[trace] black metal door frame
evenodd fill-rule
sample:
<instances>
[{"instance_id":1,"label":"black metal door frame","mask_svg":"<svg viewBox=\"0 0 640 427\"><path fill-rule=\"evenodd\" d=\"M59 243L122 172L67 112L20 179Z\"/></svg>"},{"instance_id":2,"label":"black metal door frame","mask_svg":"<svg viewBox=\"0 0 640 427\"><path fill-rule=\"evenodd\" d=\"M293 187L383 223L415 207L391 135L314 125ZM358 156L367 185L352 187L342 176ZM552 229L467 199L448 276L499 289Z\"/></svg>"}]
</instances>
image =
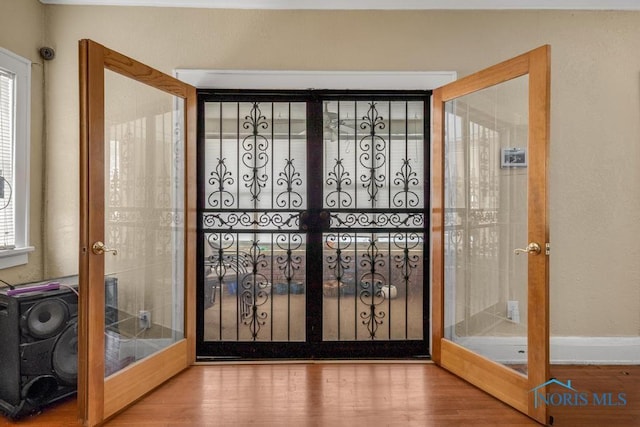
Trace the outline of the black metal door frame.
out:
<instances>
[{"instance_id":1,"label":"black metal door frame","mask_svg":"<svg viewBox=\"0 0 640 427\"><path fill-rule=\"evenodd\" d=\"M429 357L430 298L428 284L430 261L429 243L430 217L429 173L430 157L430 103L431 91L337 91L327 90L277 91L247 90L198 90L198 206L197 327L196 352L198 360L270 359L295 359L412 358ZM306 342L259 341L204 341L204 267L204 248L202 212L205 208L204 171L205 166L204 145L204 105L210 101L221 102L305 102L307 114L307 209L300 209L300 232L306 232ZM323 210L323 179L317 179L323 176L323 102L332 100L401 101L424 101L424 161L424 207L420 210L424 218L422 263L423 275L423 340L383 340L323 341L323 232L328 230L330 213Z\"/></svg>"}]
</instances>

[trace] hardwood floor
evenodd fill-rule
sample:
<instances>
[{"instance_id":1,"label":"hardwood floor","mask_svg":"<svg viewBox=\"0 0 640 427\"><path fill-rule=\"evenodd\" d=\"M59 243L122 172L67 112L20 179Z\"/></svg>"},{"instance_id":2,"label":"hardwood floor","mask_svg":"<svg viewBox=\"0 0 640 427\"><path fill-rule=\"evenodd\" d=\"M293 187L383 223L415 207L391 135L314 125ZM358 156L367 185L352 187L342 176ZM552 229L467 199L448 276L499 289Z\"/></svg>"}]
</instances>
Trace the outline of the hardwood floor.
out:
<instances>
[{"instance_id":1,"label":"hardwood floor","mask_svg":"<svg viewBox=\"0 0 640 427\"><path fill-rule=\"evenodd\" d=\"M323 426L534 426L538 424L460 379L430 363L374 362L370 363L322 363L226 364L191 367L108 422L107 426ZM552 368L552 373L561 381L571 380L575 389L589 393L624 392L628 404L624 407L553 407L550 411L555 420L554 426L640 426L640 366L603 367L599 366L561 366ZM0 425L56 427L76 426L76 401L72 399L38 415L15 422L0 418Z\"/></svg>"},{"instance_id":2,"label":"hardwood floor","mask_svg":"<svg viewBox=\"0 0 640 427\"><path fill-rule=\"evenodd\" d=\"M575 405L577 400L573 400L574 405L554 405L550 407L549 413L554 419L553 427L640 426L640 365L596 366L569 366L557 365L551 367L551 375L566 384L567 380L572 380L572 387L586 399L587 404ZM548 391L564 393L561 387L554 386ZM619 393L624 393L623 397L626 404L620 399ZM594 393L599 397L594 399Z\"/></svg>"}]
</instances>

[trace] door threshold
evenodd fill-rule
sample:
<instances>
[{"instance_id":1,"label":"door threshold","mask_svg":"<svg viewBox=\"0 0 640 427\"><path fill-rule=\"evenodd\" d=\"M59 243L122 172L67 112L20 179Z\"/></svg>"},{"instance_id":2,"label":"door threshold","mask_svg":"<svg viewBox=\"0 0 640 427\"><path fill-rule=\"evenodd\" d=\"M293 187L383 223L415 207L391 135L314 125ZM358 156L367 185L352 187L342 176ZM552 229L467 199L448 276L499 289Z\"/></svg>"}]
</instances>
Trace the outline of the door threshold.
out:
<instances>
[{"instance_id":1,"label":"door threshold","mask_svg":"<svg viewBox=\"0 0 640 427\"><path fill-rule=\"evenodd\" d=\"M368 359L248 359L218 358L212 357L204 359L198 360L191 366L229 365L251 365L298 364L435 364L429 357L400 359L386 359L382 358Z\"/></svg>"}]
</instances>

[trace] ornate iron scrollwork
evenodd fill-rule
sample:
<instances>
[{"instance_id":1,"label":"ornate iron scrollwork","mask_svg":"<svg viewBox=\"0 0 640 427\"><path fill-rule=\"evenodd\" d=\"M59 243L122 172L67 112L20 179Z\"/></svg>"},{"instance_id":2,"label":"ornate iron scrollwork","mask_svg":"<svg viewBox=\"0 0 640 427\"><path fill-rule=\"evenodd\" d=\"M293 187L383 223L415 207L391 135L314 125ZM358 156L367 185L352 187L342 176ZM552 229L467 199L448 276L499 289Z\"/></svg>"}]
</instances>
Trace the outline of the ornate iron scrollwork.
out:
<instances>
[{"instance_id":1,"label":"ornate iron scrollwork","mask_svg":"<svg viewBox=\"0 0 640 427\"><path fill-rule=\"evenodd\" d=\"M261 271L269 265L258 243L259 243L255 237L253 243L249 252L246 256L250 269L249 273L244 276L240 285L241 289L240 298L241 320L243 324L249 327L251 333L252 341L257 339L261 329L266 323L268 317L268 313L260 308L269 301L271 293L270 283L267 278Z\"/></svg>"},{"instance_id":2,"label":"ornate iron scrollwork","mask_svg":"<svg viewBox=\"0 0 640 427\"><path fill-rule=\"evenodd\" d=\"M324 200L327 207L334 208L346 208L351 206L353 201L351 194L345 190L345 186L351 185L352 181L349 172L345 169L342 158L336 159L332 170L327 175L326 184L330 187L335 186L335 190L329 192Z\"/></svg>"},{"instance_id":3,"label":"ornate iron scrollwork","mask_svg":"<svg viewBox=\"0 0 640 427\"><path fill-rule=\"evenodd\" d=\"M242 126L245 130L250 130L250 134L244 138L241 144L244 151L242 158L242 162L251 172L243 175L243 180L247 189L249 189L252 201L256 202L260 200L260 194L262 190L266 185L268 180L268 175L264 171L269 163L269 156L268 152L269 144L269 139L259 132L268 129L269 125L265 117L260 110L259 103L254 102L250 114L246 116Z\"/></svg>"},{"instance_id":4,"label":"ornate iron scrollwork","mask_svg":"<svg viewBox=\"0 0 640 427\"><path fill-rule=\"evenodd\" d=\"M279 177L276 181L276 185L286 186L286 191L280 192L276 197L275 204L281 208L297 208L301 207L303 203L303 199L300 193L293 191L293 187L296 186L301 187L303 183L300 172L296 171L294 163L294 159L286 159L285 170L279 173Z\"/></svg>"},{"instance_id":5,"label":"ornate iron scrollwork","mask_svg":"<svg viewBox=\"0 0 640 427\"><path fill-rule=\"evenodd\" d=\"M413 318L414 301L392 300L409 294L409 283L421 293L422 254L426 216L421 167L424 149L419 129L409 133L410 119L400 111L419 108L418 101L384 101L376 94L369 103L361 98L337 104L335 137L328 141L325 128L325 138L307 138L306 134L319 136L322 124L303 117L304 105L301 101L294 111L280 98L273 102L245 102L246 98L228 97L234 101L216 100L205 124L204 153L206 160L198 194L202 194L199 230L204 241L204 261L207 273L206 281L221 298L206 308L205 340L246 342L251 341L308 340L315 325L336 319L307 319L307 328L285 336L281 325L297 329L302 320L297 320L290 314L305 306L306 296L294 296L294 289L304 289L307 273L319 276L309 279L314 285L322 282L324 298L337 297L325 303L337 317L335 338L332 328L324 328L321 339L345 341L403 339L395 319ZM324 262L323 268L308 268L306 254L320 254ZM307 177L314 179L309 188L322 192L307 195ZM336 294L324 293L330 282L335 285ZM405 339L416 336L405 327ZM174 221L167 216L162 223ZM290 305L288 313L281 311Z\"/></svg>"},{"instance_id":6,"label":"ornate iron scrollwork","mask_svg":"<svg viewBox=\"0 0 640 427\"><path fill-rule=\"evenodd\" d=\"M279 234L276 238L276 244L279 249L285 251L286 255L280 255L276 257L276 263L279 269L283 274L289 288L296 275L300 271L303 264L303 257L299 255L295 255L294 252L300 249L303 244L302 236L298 234Z\"/></svg>"},{"instance_id":7,"label":"ornate iron scrollwork","mask_svg":"<svg viewBox=\"0 0 640 427\"><path fill-rule=\"evenodd\" d=\"M325 244L327 248L335 253L326 257L326 265L329 270L334 272L334 275L339 283L344 276L346 271L349 270L352 261L352 257L344 252L350 248L353 241L353 236L348 233L331 233L326 235Z\"/></svg>"},{"instance_id":8,"label":"ornate iron scrollwork","mask_svg":"<svg viewBox=\"0 0 640 427\"><path fill-rule=\"evenodd\" d=\"M375 239L371 238L366 252L360 261L360 266L369 270L361 276L360 281L361 289L359 293L359 298L362 303L368 306L366 310L360 313L363 325L366 325L370 338L374 341L379 326L385 322L383 320L386 316L385 311L377 308L386 300L386 296L382 289L386 284L386 278L378 272L383 269L386 263L385 257L379 251Z\"/></svg>"},{"instance_id":9,"label":"ornate iron scrollwork","mask_svg":"<svg viewBox=\"0 0 640 427\"><path fill-rule=\"evenodd\" d=\"M231 173L228 169L225 162L226 158L218 158L216 168L210 174L209 184L213 186L216 190L210 193L207 199L209 205L214 208L227 208L233 206L235 199L232 193L225 188L225 185L231 186L235 183Z\"/></svg>"},{"instance_id":10,"label":"ornate iron scrollwork","mask_svg":"<svg viewBox=\"0 0 640 427\"><path fill-rule=\"evenodd\" d=\"M359 126L363 130L369 130L369 134L364 136L360 140L359 145L361 152L359 159L360 164L369 172L361 175L361 184L367 191L370 201L374 202L378 200L378 192L383 187L386 180L383 168L386 162L386 141L377 132L386 128L383 117L379 115L375 102L370 102L367 114L362 117L362 121Z\"/></svg>"},{"instance_id":11,"label":"ornate iron scrollwork","mask_svg":"<svg viewBox=\"0 0 640 427\"><path fill-rule=\"evenodd\" d=\"M396 172L396 178L393 180L395 185L401 186L402 190L396 193L393 198L393 203L395 207L403 207L407 208L412 207L417 207L420 202L420 198L416 192L411 189L419 185L418 174L413 170L409 159L402 159L403 161L400 172Z\"/></svg>"}]
</instances>

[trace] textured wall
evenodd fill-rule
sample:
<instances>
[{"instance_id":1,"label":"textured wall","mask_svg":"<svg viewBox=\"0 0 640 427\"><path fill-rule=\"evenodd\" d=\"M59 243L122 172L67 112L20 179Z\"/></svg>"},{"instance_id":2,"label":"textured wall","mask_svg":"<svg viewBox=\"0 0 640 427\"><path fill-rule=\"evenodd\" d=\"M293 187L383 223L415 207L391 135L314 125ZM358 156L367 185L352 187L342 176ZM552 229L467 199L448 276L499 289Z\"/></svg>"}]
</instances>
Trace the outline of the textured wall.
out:
<instances>
[{"instance_id":1,"label":"textured wall","mask_svg":"<svg viewBox=\"0 0 640 427\"><path fill-rule=\"evenodd\" d=\"M552 47L552 119L550 164L551 264L551 315L553 335L640 336L640 247L635 240L640 233L640 60L640 12L435 11L248 11L58 6L47 6L48 43L57 49L58 57L49 65L47 77L47 183L46 206L47 273L54 274L76 273L77 265L78 64L77 41L88 37L169 73L176 68L307 70L381 70L410 71L455 70L462 76L548 42Z\"/></svg>"},{"instance_id":2,"label":"textured wall","mask_svg":"<svg viewBox=\"0 0 640 427\"><path fill-rule=\"evenodd\" d=\"M0 278L10 283L19 283L43 279L44 248L43 233L43 198L44 186L43 177L45 165L44 158L44 134L43 130L44 110L44 78L48 64L44 64L38 53L38 49L44 45L45 33L45 7L37 0L0 0L0 46L32 61L31 109L30 174L30 245L35 246L35 251L28 254L28 264L7 269L0 270Z\"/></svg>"}]
</instances>

